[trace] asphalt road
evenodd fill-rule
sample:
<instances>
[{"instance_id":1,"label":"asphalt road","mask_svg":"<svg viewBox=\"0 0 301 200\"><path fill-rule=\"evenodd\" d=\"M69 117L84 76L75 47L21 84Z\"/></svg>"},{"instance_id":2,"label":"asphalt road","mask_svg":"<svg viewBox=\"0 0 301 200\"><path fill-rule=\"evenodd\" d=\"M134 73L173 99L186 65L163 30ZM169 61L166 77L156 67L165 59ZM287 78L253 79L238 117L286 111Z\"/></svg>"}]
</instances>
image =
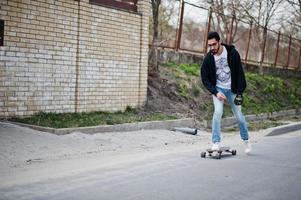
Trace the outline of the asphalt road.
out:
<instances>
[{"instance_id":1,"label":"asphalt road","mask_svg":"<svg viewBox=\"0 0 301 200\"><path fill-rule=\"evenodd\" d=\"M46 181L21 185L16 185L4 188L0 188L0 199L3 200L9 199L13 200L18 199L43 200L51 199L60 200L60 199L89 200L181 200L185 199L190 200L237 200L289 200L301 200L301 134L294 135L267 136L258 143L253 145L254 149L253 153L247 156L240 152L235 156L225 156L220 160L209 158L200 158L200 151L184 152L180 154L168 154L149 159L142 161L133 162L114 167L98 169L94 171L88 171L79 175L70 176L58 179L50 179Z\"/></svg>"}]
</instances>

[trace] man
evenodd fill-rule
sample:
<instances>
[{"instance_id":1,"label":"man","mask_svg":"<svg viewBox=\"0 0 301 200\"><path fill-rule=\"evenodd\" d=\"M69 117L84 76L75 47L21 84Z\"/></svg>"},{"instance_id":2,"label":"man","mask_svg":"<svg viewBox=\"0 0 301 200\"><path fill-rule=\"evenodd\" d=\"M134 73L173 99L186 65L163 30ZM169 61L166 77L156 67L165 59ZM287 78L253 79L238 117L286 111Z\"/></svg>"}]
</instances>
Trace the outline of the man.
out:
<instances>
[{"instance_id":1,"label":"man","mask_svg":"<svg viewBox=\"0 0 301 200\"><path fill-rule=\"evenodd\" d=\"M216 32L209 32L208 35L207 40L210 50L205 57L201 67L201 76L203 84L209 91L212 94L214 106L214 112L212 120L212 144L213 142L212 150L217 150L220 148L221 136L221 120L223 112L223 107L225 100L229 103L234 114L238 122L240 130L240 135L246 146L245 153L251 153L251 145L249 141L249 137L246 120L241 111L241 106L243 99L242 95L246 87L246 82L244 73L241 62L240 55L234 46L221 43L219 34Z\"/></svg>"}]
</instances>

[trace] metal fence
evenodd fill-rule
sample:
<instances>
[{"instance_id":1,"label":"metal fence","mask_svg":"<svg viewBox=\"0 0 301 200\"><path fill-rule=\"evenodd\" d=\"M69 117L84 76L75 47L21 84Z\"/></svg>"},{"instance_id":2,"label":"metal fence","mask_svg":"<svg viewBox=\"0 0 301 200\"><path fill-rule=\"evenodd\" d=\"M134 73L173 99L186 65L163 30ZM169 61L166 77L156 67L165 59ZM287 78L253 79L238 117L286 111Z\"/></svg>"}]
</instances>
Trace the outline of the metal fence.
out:
<instances>
[{"instance_id":1,"label":"metal fence","mask_svg":"<svg viewBox=\"0 0 301 200\"><path fill-rule=\"evenodd\" d=\"M207 53L207 44L206 40L208 32L212 30L217 30L220 34L223 42L234 44L239 51L242 59L246 63L250 63L259 64L268 67L287 68L297 70L301 70L301 40L274 30L265 29L258 25L253 25L252 22L247 22L240 19L236 19L234 16L224 15L201 6L195 5L187 1L181 0L162 0L160 11L159 34L158 43L154 45L164 48L172 49L176 51L186 51L201 54Z\"/></svg>"}]
</instances>

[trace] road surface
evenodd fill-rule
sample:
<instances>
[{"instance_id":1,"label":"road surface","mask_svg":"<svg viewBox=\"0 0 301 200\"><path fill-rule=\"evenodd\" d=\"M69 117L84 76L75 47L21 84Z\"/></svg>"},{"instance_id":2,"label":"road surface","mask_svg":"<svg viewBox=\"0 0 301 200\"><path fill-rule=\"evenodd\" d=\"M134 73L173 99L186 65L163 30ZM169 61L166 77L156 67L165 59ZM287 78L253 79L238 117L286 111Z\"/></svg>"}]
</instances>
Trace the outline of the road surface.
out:
<instances>
[{"instance_id":1,"label":"road surface","mask_svg":"<svg viewBox=\"0 0 301 200\"><path fill-rule=\"evenodd\" d=\"M129 156L130 162L124 162L110 166L97 168L72 175L56 178L50 178L40 181L0 186L0 200L28 199L33 200L47 199L63 200L67 199L80 200L174 200L216 200L262 200L301 200L301 130L293 133L276 136L265 136L257 143L253 145L253 151L251 155L244 155L242 151L238 151L236 156L225 156L220 160L200 157L200 150L195 149L179 152L179 151L160 154L156 156L147 157L135 160L135 154Z\"/></svg>"}]
</instances>

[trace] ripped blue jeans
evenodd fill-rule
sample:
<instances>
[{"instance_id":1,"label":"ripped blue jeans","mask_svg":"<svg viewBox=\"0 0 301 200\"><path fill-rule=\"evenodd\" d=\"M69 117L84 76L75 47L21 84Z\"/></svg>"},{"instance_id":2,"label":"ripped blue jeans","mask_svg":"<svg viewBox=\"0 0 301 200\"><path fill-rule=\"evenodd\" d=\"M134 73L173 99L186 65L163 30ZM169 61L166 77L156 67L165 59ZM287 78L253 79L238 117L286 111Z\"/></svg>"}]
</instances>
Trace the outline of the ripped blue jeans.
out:
<instances>
[{"instance_id":1,"label":"ripped blue jeans","mask_svg":"<svg viewBox=\"0 0 301 200\"><path fill-rule=\"evenodd\" d=\"M241 139L244 140L248 140L249 136L247 127L247 123L243 114L241 111L241 106L238 106L234 104L234 100L236 96L237 95L233 93L232 94L231 89L225 89L217 87L218 92L221 92L226 96L227 100L231 107L233 113L239 125ZM219 100L215 95L211 95L213 96L214 110L214 112L212 122L212 141L213 143L220 142L221 140L221 118L222 120L224 102Z\"/></svg>"}]
</instances>

